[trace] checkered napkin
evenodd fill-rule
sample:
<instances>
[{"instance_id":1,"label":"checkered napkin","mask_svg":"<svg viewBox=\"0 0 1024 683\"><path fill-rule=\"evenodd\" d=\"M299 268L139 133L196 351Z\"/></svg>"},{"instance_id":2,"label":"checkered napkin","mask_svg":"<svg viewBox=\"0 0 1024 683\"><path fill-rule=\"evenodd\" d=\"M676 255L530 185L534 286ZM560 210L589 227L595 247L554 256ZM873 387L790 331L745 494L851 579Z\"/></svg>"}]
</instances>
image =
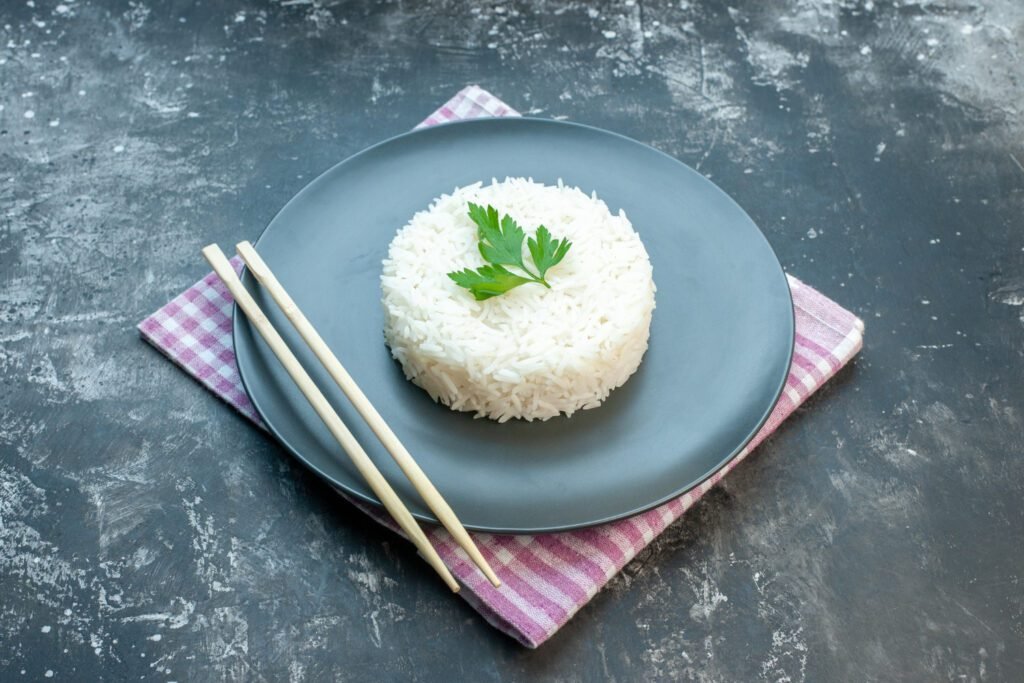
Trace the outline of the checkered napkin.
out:
<instances>
[{"instance_id":1,"label":"checkered napkin","mask_svg":"<svg viewBox=\"0 0 1024 683\"><path fill-rule=\"evenodd\" d=\"M736 466L788 416L856 354L862 346L863 323L850 312L790 275L796 323L795 352L784 392L765 425L742 452L703 484L677 499L634 517L593 528L553 534L519 535L473 534L476 542L504 584L494 589L442 527L426 529L438 552L464 587L460 594L494 626L529 647L536 647L548 639L597 593L617 572ZM232 298L212 272L138 325L142 337L216 394L258 425L263 425L242 387L232 348ZM491 116L515 116L519 114L483 89L470 85L423 121L419 127L457 120ZM359 507L389 528L396 528L382 509L358 502ZM232 264L241 272L241 262L235 259Z\"/></svg>"}]
</instances>

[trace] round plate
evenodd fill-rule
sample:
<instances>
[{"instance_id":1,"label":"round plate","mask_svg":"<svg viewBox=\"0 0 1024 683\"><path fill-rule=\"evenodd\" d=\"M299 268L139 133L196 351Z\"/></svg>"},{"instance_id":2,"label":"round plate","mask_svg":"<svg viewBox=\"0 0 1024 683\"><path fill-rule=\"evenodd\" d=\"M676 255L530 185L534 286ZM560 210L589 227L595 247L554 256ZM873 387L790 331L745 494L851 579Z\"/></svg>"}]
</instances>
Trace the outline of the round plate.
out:
<instances>
[{"instance_id":1,"label":"round plate","mask_svg":"<svg viewBox=\"0 0 1024 683\"><path fill-rule=\"evenodd\" d=\"M702 482L736 455L763 424L781 393L790 365L794 335L793 309L786 277L768 242L744 211L710 181L671 157L623 136L581 125L535 119L507 118L461 122L425 129L387 140L336 165L303 189L275 217L256 244L260 254L469 529L513 533L549 532L593 525L632 515L678 496ZM649 350L637 373L599 408L543 422L512 421L501 424L436 405L423 390L407 381L384 343L379 279L382 260L396 231L434 198L458 186L522 175L552 185L560 179L601 197L613 212L624 209L650 253L657 290ZM234 319L235 352L245 388L268 427L294 456L329 482L366 501L378 502L271 352L236 308ZM246 272L245 284L413 513L422 520L436 521L409 483L271 300Z\"/></svg>"}]
</instances>

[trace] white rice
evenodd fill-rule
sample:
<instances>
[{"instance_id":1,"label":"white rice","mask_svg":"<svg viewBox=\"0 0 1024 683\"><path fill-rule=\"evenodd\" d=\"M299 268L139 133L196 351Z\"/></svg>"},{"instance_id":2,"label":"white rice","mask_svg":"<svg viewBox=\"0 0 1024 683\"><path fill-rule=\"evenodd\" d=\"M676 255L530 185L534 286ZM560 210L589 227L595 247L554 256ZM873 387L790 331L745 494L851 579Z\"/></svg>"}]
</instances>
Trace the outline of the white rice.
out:
<instances>
[{"instance_id":1,"label":"white rice","mask_svg":"<svg viewBox=\"0 0 1024 683\"><path fill-rule=\"evenodd\" d=\"M647 348L655 291L651 266L646 250L623 212L613 216L604 202L575 188L543 185L521 177L484 186L480 182L436 199L428 210L418 212L391 242L381 278L385 316L385 338L408 378L453 410L468 411L503 422L511 418L544 419L598 406L636 371ZM449 280L448 272L485 265L477 247L477 228L467 215L468 202L494 206L501 215L511 214L530 237L542 223L556 239L566 237L573 243L564 260L546 273L551 289L528 283L491 299L477 302L469 291Z\"/></svg>"}]
</instances>

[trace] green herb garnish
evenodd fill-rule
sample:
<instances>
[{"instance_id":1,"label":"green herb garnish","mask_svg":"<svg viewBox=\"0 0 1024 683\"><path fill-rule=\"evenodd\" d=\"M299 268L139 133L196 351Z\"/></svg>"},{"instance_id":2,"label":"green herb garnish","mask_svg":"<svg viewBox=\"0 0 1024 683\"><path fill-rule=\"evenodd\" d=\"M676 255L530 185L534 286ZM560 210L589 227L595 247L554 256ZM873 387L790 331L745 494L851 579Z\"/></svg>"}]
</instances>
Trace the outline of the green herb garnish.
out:
<instances>
[{"instance_id":1,"label":"green herb garnish","mask_svg":"<svg viewBox=\"0 0 1024 683\"><path fill-rule=\"evenodd\" d=\"M536 236L526 239L528 250L536 272L527 267L524 261L522 245L525 237L524 231L510 215L500 217L496 209L489 205L485 208L469 202L468 215L478 227L479 242L478 247L481 255L488 264L475 270L468 269L447 273L458 286L468 289L478 301L497 296L523 284L536 283L551 288L545 277L549 269L561 261L572 245L567 239L555 240L544 225L537 227ZM525 273L525 276L511 271L505 266L512 266Z\"/></svg>"}]
</instances>

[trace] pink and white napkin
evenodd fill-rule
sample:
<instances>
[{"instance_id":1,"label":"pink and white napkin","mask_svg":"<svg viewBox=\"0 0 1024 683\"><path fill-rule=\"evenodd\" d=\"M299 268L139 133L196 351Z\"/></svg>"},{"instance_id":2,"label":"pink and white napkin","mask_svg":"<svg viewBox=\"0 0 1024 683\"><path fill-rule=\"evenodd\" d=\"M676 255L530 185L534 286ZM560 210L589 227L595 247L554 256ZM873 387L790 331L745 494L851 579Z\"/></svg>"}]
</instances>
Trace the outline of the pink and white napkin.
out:
<instances>
[{"instance_id":1,"label":"pink and white napkin","mask_svg":"<svg viewBox=\"0 0 1024 683\"><path fill-rule=\"evenodd\" d=\"M474 538L504 584L499 588L492 587L442 527L427 529L438 552L464 587L460 594L491 624L531 648L545 642L598 592L617 572L736 466L791 413L861 350L864 325L855 315L790 275L796 320L795 352L783 395L763 428L739 455L703 484L677 499L634 517L597 527L555 534L521 535L474 534ZM139 324L140 335L200 382L256 424L262 425L242 386L232 348L232 297L212 272ZM520 115L503 102L478 86L467 86L417 127L477 117ZM392 530L396 529L384 511L359 503L359 507ZM242 266L237 259L232 261L239 272Z\"/></svg>"}]
</instances>

